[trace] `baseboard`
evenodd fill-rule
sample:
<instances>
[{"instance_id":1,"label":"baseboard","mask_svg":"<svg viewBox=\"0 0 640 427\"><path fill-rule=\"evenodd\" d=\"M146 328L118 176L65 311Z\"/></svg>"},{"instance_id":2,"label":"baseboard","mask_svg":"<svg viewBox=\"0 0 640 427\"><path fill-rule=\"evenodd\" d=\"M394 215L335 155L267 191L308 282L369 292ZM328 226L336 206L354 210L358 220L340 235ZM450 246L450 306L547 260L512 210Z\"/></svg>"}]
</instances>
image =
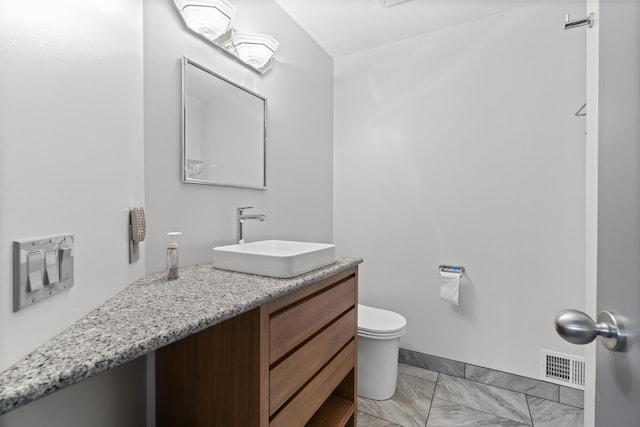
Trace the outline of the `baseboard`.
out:
<instances>
[{"instance_id":1,"label":"baseboard","mask_svg":"<svg viewBox=\"0 0 640 427\"><path fill-rule=\"evenodd\" d=\"M461 378L545 399L580 408L584 408L584 392L581 390L527 377L483 367L467 363L400 348L399 357L399 362L444 374Z\"/></svg>"}]
</instances>

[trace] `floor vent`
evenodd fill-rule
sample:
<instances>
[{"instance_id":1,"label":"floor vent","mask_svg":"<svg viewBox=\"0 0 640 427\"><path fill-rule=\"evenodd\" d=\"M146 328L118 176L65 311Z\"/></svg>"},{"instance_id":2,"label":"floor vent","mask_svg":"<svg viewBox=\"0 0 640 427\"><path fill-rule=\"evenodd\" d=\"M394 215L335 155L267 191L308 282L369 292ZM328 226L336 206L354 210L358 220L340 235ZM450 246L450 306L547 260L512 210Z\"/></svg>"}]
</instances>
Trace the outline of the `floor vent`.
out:
<instances>
[{"instance_id":1,"label":"floor vent","mask_svg":"<svg viewBox=\"0 0 640 427\"><path fill-rule=\"evenodd\" d=\"M546 350L540 350L540 375L543 380L583 390L585 386L585 359L582 357L554 352Z\"/></svg>"}]
</instances>

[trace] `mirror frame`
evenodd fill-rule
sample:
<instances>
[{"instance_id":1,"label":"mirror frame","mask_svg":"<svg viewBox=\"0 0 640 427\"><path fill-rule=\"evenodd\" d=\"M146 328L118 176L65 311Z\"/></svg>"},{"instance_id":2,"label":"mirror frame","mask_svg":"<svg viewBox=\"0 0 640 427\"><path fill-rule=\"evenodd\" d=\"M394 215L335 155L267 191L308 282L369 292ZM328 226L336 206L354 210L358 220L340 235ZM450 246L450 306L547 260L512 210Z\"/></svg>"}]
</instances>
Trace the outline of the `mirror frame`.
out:
<instances>
[{"instance_id":1,"label":"mirror frame","mask_svg":"<svg viewBox=\"0 0 640 427\"><path fill-rule=\"evenodd\" d=\"M182 182L187 183L227 187L266 190L267 188L267 98L242 86L227 78L207 68L184 56L182 56L182 138L181 178ZM217 182L206 180L192 178L187 176L187 82L187 68L189 65L193 66L227 83L260 99L263 103L263 162L262 185L239 184L235 183Z\"/></svg>"}]
</instances>

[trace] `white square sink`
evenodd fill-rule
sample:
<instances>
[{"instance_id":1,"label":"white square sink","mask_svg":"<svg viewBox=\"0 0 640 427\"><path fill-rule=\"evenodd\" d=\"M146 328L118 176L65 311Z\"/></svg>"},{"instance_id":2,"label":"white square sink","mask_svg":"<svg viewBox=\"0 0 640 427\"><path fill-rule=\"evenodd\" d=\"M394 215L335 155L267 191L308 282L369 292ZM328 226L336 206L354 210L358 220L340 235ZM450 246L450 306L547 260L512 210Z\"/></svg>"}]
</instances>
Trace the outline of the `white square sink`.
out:
<instances>
[{"instance_id":1,"label":"white square sink","mask_svg":"<svg viewBox=\"0 0 640 427\"><path fill-rule=\"evenodd\" d=\"M335 245L331 244L274 240L253 242L217 247L213 249L213 266L220 269L278 278L288 278L303 274L312 270L326 266L335 262Z\"/></svg>"}]
</instances>

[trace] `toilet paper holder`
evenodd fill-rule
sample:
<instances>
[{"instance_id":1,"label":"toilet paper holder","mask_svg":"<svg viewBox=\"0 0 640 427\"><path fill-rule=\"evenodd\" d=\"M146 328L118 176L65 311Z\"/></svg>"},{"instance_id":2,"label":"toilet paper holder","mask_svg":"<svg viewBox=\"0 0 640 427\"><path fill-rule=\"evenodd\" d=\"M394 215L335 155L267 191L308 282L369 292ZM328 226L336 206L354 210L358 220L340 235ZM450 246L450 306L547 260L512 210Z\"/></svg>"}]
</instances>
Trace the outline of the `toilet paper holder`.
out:
<instances>
[{"instance_id":1,"label":"toilet paper holder","mask_svg":"<svg viewBox=\"0 0 640 427\"><path fill-rule=\"evenodd\" d=\"M461 277L465 271L465 270L464 266L450 265L440 265L439 268L440 273L445 272L459 273Z\"/></svg>"}]
</instances>

